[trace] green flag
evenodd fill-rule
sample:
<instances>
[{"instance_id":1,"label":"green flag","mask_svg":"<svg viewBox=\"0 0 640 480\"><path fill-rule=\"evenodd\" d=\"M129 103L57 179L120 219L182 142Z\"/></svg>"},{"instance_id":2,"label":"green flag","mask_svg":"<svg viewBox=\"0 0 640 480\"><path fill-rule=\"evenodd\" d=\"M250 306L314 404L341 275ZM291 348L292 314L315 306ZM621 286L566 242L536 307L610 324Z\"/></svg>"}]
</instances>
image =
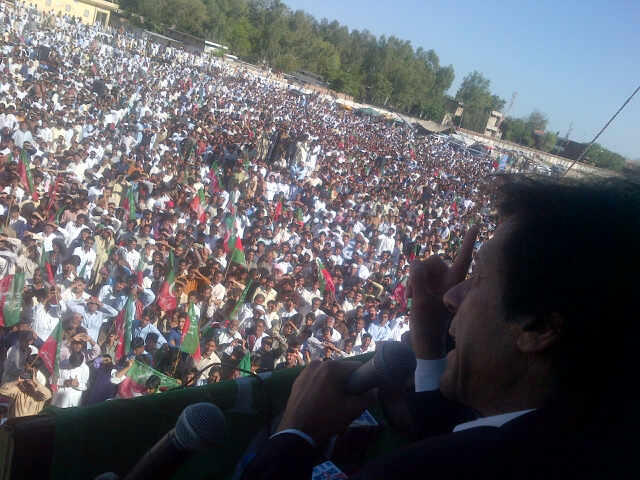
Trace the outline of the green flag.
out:
<instances>
[{"instance_id":1,"label":"green flag","mask_svg":"<svg viewBox=\"0 0 640 480\"><path fill-rule=\"evenodd\" d=\"M51 374L58 376L59 368L59 358L60 348L62 344L62 337L63 333L62 322L58 322L57 326L51 333L46 341L41 346L38 353L44 364Z\"/></svg>"},{"instance_id":2,"label":"green flag","mask_svg":"<svg viewBox=\"0 0 640 480\"><path fill-rule=\"evenodd\" d=\"M60 224L60 222L62 215L66 209L66 207L65 206L61 206L57 211L55 215L55 220L57 224Z\"/></svg>"},{"instance_id":3,"label":"green flag","mask_svg":"<svg viewBox=\"0 0 640 480\"><path fill-rule=\"evenodd\" d=\"M136 217L136 209L134 193L132 188L130 187L128 191L127 198L128 196L129 215L129 219L135 219Z\"/></svg>"},{"instance_id":4,"label":"green flag","mask_svg":"<svg viewBox=\"0 0 640 480\"><path fill-rule=\"evenodd\" d=\"M238 365L238 368L241 376L248 376L250 375L251 367L251 361L250 352L247 352Z\"/></svg>"},{"instance_id":5,"label":"green flag","mask_svg":"<svg viewBox=\"0 0 640 480\"><path fill-rule=\"evenodd\" d=\"M55 285L55 279L49 257L48 253L45 250L43 245L42 249L39 264L39 268L40 268L44 278L47 278L47 280L51 285Z\"/></svg>"},{"instance_id":6,"label":"green flag","mask_svg":"<svg viewBox=\"0 0 640 480\"><path fill-rule=\"evenodd\" d=\"M5 299L5 302L3 307L4 327L10 327L17 324L20 320L23 304L23 293L25 278L24 272L17 272L14 276L10 287Z\"/></svg>"},{"instance_id":7,"label":"green flag","mask_svg":"<svg viewBox=\"0 0 640 480\"><path fill-rule=\"evenodd\" d=\"M238 264L245 265L246 263L245 254L244 254L242 242L240 237L236 237L234 245L232 249L230 261Z\"/></svg>"},{"instance_id":8,"label":"green flag","mask_svg":"<svg viewBox=\"0 0 640 480\"><path fill-rule=\"evenodd\" d=\"M157 305L164 311L171 311L177 309L177 299L173 292L173 285L175 281L175 261L172 249L169 254L168 265L169 271L161 287L157 297Z\"/></svg>"},{"instance_id":9,"label":"green flag","mask_svg":"<svg viewBox=\"0 0 640 480\"><path fill-rule=\"evenodd\" d=\"M198 319L196 315L193 303L189 302L187 322L185 324L182 331L181 350L182 351L192 355L195 361L199 361L201 359L198 323Z\"/></svg>"},{"instance_id":10,"label":"green flag","mask_svg":"<svg viewBox=\"0 0 640 480\"><path fill-rule=\"evenodd\" d=\"M180 384L177 380L162 373L143 363L136 360L133 365L126 374L133 382L143 387L150 376L155 375L161 379L160 388L177 388Z\"/></svg>"},{"instance_id":11,"label":"green flag","mask_svg":"<svg viewBox=\"0 0 640 480\"><path fill-rule=\"evenodd\" d=\"M250 280L247 284L240 296L230 315L230 318L233 318L241 306L245 301L248 294L248 292L252 285L253 281L254 280Z\"/></svg>"},{"instance_id":12,"label":"green flag","mask_svg":"<svg viewBox=\"0 0 640 480\"><path fill-rule=\"evenodd\" d=\"M84 279L85 278L86 268L86 262L85 262L80 271L78 275L78 278Z\"/></svg>"}]
</instances>

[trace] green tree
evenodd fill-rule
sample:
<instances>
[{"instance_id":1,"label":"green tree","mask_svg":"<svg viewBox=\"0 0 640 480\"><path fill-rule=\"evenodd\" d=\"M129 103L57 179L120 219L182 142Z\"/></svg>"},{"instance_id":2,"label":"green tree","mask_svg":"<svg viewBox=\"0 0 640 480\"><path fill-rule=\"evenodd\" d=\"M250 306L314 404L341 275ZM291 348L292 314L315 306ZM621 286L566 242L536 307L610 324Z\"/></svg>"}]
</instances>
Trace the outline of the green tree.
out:
<instances>
[{"instance_id":1,"label":"green tree","mask_svg":"<svg viewBox=\"0 0 640 480\"><path fill-rule=\"evenodd\" d=\"M549 132L545 132L548 121L547 116L541 112L536 110L524 118L518 118L508 117L504 119L501 126L503 139L529 147L536 148L548 152L552 151L557 141L557 135Z\"/></svg>"},{"instance_id":2,"label":"green tree","mask_svg":"<svg viewBox=\"0 0 640 480\"><path fill-rule=\"evenodd\" d=\"M539 149L545 152L551 152L554 148L556 144L558 139L557 134L551 132L547 132L541 137L540 142Z\"/></svg>"},{"instance_id":3,"label":"green tree","mask_svg":"<svg viewBox=\"0 0 640 480\"><path fill-rule=\"evenodd\" d=\"M586 154L584 158L585 161L598 167L608 169L619 171L625 166L626 160L623 156L609 150L603 147L600 144L594 143Z\"/></svg>"},{"instance_id":4,"label":"green tree","mask_svg":"<svg viewBox=\"0 0 640 480\"><path fill-rule=\"evenodd\" d=\"M487 121L491 111L496 110L500 110L504 107L505 101L497 96L492 94L490 90L490 81L479 72L475 71L466 76L463 80L456 94L456 100L463 103L464 107L464 111L462 119L462 127L479 132L483 132L486 126Z\"/></svg>"},{"instance_id":5,"label":"green tree","mask_svg":"<svg viewBox=\"0 0 640 480\"><path fill-rule=\"evenodd\" d=\"M547 126L548 120L546 115L536 110L534 110L528 117L526 121L529 128L534 131L536 130L545 131Z\"/></svg>"}]
</instances>

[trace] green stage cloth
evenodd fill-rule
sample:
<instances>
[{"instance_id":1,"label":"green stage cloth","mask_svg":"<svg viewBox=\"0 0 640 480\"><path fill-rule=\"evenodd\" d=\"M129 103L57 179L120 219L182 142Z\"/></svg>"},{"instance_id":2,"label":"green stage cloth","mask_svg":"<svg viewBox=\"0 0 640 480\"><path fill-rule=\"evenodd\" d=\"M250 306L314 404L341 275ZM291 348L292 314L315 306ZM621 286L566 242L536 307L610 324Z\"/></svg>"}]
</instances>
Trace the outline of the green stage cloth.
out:
<instances>
[{"instance_id":1,"label":"green stage cloth","mask_svg":"<svg viewBox=\"0 0 640 480\"><path fill-rule=\"evenodd\" d=\"M42 413L56 416L55 447L52 464L51 479L90 479L103 472L112 471L120 475L124 475L153 444L175 425L177 417L185 407L193 403L207 401L215 404L225 413L226 423L224 445L195 455L177 472L174 478L189 480L231 478L237 462L254 436L266 425L270 418L284 409L294 380L300 368L274 371L270 377L262 381L249 377L242 380L244 387L249 382L254 403L244 402L244 406L236 402L238 383L231 381L200 387L173 390L168 392L131 399L108 401L94 406L63 409L49 407ZM369 448L368 456L376 456L405 443L404 438L386 428ZM381 413L373 408L372 413L379 422L383 421Z\"/></svg>"}]
</instances>

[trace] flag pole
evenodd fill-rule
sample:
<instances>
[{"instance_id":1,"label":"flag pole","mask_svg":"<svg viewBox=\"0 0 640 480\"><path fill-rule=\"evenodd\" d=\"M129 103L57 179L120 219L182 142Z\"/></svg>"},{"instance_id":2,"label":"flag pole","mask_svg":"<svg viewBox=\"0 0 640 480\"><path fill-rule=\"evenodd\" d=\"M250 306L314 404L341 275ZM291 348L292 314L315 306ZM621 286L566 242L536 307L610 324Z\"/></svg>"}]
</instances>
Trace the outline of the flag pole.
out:
<instances>
[{"instance_id":1,"label":"flag pole","mask_svg":"<svg viewBox=\"0 0 640 480\"><path fill-rule=\"evenodd\" d=\"M227 265L225 269L223 280L223 282L226 281L228 271L229 271L231 263L232 263L230 259L229 259L227 263Z\"/></svg>"},{"instance_id":2,"label":"flag pole","mask_svg":"<svg viewBox=\"0 0 640 480\"><path fill-rule=\"evenodd\" d=\"M634 91L614 114L607 122L598 133L585 148L582 152L570 165L564 172L563 176L566 176L569 171L577 162L581 161L584 156L597 140L600 136L605 130L632 99L637 93L640 89L640 84Z\"/></svg>"},{"instance_id":3,"label":"flag pole","mask_svg":"<svg viewBox=\"0 0 640 480\"><path fill-rule=\"evenodd\" d=\"M10 213L14 202L15 196L12 195L11 201L10 202L9 207L7 210L7 216L6 216L4 228L6 229L8 226L8 225L10 218Z\"/></svg>"}]
</instances>

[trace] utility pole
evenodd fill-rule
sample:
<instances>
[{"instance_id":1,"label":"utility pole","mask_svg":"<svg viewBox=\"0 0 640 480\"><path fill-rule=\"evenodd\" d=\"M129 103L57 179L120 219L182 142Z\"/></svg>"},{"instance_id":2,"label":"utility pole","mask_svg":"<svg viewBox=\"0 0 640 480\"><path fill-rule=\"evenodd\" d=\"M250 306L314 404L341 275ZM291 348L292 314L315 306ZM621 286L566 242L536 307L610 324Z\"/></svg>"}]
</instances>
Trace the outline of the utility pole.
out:
<instances>
[{"instance_id":1,"label":"utility pole","mask_svg":"<svg viewBox=\"0 0 640 480\"><path fill-rule=\"evenodd\" d=\"M567 141L568 142L570 134L571 134L573 127L573 121L571 121L567 132L564 139L566 145Z\"/></svg>"},{"instance_id":2,"label":"utility pole","mask_svg":"<svg viewBox=\"0 0 640 480\"><path fill-rule=\"evenodd\" d=\"M497 126L497 128L499 128L506 117L510 112L513 107L515 101L518 94L516 90L512 95L508 105L506 109L504 111L501 119Z\"/></svg>"}]
</instances>

